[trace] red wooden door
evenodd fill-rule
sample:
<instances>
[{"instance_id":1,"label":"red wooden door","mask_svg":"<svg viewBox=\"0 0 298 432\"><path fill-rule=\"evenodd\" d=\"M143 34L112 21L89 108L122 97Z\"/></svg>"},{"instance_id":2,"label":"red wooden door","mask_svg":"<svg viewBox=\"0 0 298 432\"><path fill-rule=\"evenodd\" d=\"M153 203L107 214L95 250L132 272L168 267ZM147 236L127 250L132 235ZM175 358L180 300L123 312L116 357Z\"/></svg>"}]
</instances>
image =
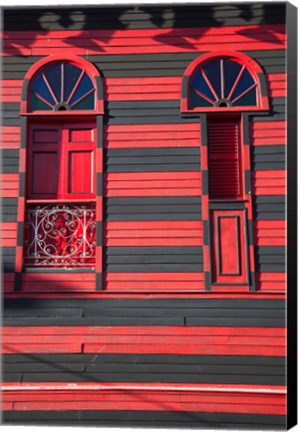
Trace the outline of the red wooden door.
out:
<instances>
[{"instance_id":1,"label":"red wooden door","mask_svg":"<svg viewBox=\"0 0 298 432\"><path fill-rule=\"evenodd\" d=\"M95 171L96 131L93 123L82 123L62 122L54 125L50 123L44 124L38 123L30 125L29 134L27 177L27 197L26 208L27 214L25 248L25 265L44 266L93 266L95 261L95 198L96 194Z\"/></svg>"},{"instance_id":2,"label":"red wooden door","mask_svg":"<svg viewBox=\"0 0 298 432\"><path fill-rule=\"evenodd\" d=\"M247 273L247 256L245 214L245 210L211 210L211 230L212 234L211 238L212 244L212 282L222 284L242 284L247 283L248 278Z\"/></svg>"},{"instance_id":3,"label":"red wooden door","mask_svg":"<svg viewBox=\"0 0 298 432\"><path fill-rule=\"evenodd\" d=\"M31 125L30 131L29 148L27 195L28 199L39 199L80 200L95 199L95 152L96 144L95 127L91 124L82 124L63 123L53 126L37 124L38 125Z\"/></svg>"}]
</instances>

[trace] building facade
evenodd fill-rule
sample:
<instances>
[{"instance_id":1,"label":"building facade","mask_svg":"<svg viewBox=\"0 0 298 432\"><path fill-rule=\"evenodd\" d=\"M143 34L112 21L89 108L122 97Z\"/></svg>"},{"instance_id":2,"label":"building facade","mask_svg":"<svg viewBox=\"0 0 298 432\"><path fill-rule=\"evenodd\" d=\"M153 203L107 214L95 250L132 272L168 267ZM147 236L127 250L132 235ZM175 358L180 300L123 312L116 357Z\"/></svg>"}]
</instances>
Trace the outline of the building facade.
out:
<instances>
[{"instance_id":1,"label":"building facade","mask_svg":"<svg viewBox=\"0 0 298 432\"><path fill-rule=\"evenodd\" d=\"M285 318L286 282L285 258L286 236L285 200L286 196L286 61L287 35L285 3L221 4L215 5L181 5L4 9L2 101L3 105L2 238L4 271L3 418L6 423L90 424L204 427L284 428L286 424L286 341Z\"/></svg>"}]
</instances>

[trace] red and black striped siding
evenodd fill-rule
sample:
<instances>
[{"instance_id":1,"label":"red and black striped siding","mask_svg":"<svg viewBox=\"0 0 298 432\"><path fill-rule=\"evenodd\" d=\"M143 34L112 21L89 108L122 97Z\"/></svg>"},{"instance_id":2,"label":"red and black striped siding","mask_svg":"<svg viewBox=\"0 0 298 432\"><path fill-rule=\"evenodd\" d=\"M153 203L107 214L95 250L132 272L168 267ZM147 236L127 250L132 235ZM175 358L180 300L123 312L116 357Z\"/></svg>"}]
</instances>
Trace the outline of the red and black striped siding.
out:
<instances>
[{"instance_id":1,"label":"red and black striped siding","mask_svg":"<svg viewBox=\"0 0 298 432\"><path fill-rule=\"evenodd\" d=\"M2 176L5 284L11 298L5 305L4 376L7 383L4 404L4 421L8 423L88 424L214 427L285 428L285 332L284 327L285 257L285 99L286 95L285 66L284 4L232 5L198 6L143 7L139 9L126 8L91 8L72 14L70 28L62 25L69 20L72 9L46 10L57 15L57 20L41 10L5 10L3 73L3 144L4 170ZM21 293L15 293L15 271L20 269L20 253L16 254L23 210L24 171L19 112L22 81L29 68L38 60L52 53L65 52L66 46L69 53L85 56L102 71L107 112L104 117L103 138L105 172L103 178L104 209L103 238L105 252L103 262L103 294L95 290L95 273L27 273L22 275ZM183 73L189 63L203 53L221 49L235 49L246 53L256 60L266 72L270 101L270 115L251 117L251 156L254 217L253 229L256 263L256 292L252 298L247 292L237 296L204 294L201 153L199 119L180 117L180 90ZM118 389L91 390L97 382L118 385ZM163 389L154 388L157 382L163 384ZM64 390L52 390L58 383ZM82 384L92 385L85 390L80 388ZM194 298L195 292L201 292L200 298ZM159 294L165 298L147 298ZM13 385L25 389L17 392ZM126 383L130 390L120 389ZM115 298L106 298L110 292Z\"/></svg>"}]
</instances>

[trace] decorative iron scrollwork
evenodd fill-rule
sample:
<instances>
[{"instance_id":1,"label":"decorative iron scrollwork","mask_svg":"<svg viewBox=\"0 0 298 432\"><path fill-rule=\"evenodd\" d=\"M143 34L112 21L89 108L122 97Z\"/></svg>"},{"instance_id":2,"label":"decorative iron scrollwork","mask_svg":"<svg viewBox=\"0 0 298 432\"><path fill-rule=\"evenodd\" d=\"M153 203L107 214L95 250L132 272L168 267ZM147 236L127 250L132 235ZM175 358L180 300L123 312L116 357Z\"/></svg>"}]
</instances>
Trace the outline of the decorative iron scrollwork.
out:
<instances>
[{"instance_id":1,"label":"decorative iron scrollwork","mask_svg":"<svg viewBox=\"0 0 298 432\"><path fill-rule=\"evenodd\" d=\"M70 204L55 204L53 205L38 205L30 206L26 211L25 234L25 250L24 263L27 266L42 267L80 267L93 266L95 262L96 234L96 221L95 204L78 205Z\"/></svg>"}]
</instances>

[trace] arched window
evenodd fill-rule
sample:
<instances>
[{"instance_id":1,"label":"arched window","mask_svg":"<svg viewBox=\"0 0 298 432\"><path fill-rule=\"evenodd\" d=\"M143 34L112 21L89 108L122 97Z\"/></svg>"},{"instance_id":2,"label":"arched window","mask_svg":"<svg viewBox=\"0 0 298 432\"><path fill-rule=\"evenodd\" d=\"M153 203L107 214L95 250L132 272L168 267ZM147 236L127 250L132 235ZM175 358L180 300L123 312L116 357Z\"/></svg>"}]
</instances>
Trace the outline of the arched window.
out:
<instances>
[{"instance_id":1,"label":"arched window","mask_svg":"<svg viewBox=\"0 0 298 432\"><path fill-rule=\"evenodd\" d=\"M66 61L61 61L49 65L40 70L34 78L30 86L30 112L42 110L52 111L77 110L94 110L95 106L95 86L92 80L88 74L83 68Z\"/></svg>"},{"instance_id":2,"label":"arched window","mask_svg":"<svg viewBox=\"0 0 298 432\"><path fill-rule=\"evenodd\" d=\"M29 70L24 82L21 109L23 132L23 140L22 147L26 147L25 178L26 178L23 250L23 267L59 268L86 268L101 271L101 263L96 264L96 256L101 255L97 250L101 243L98 239L97 227L102 218L101 202L102 194L100 178L102 174L102 118L103 110L102 83L100 75L96 68L86 60L72 56L51 56L38 62Z\"/></svg>"},{"instance_id":3,"label":"arched window","mask_svg":"<svg viewBox=\"0 0 298 432\"><path fill-rule=\"evenodd\" d=\"M233 112L268 110L268 100L266 90L265 79L262 70L256 62L247 56L241 53L222 52L219 54L207 54L200 57L192 63L190 65L185 72L183 80L181 107L181 112L222 112L226 111Z\"/></svg>"},{"instance_id":4,"label":"arched window","mask_svg":"<svg viewBox=\"0 0 298 432\"><path fill-rule=\"evenodd\" d=\"M252 222L252 209L249 134L249 114L269 109L265 77L259 65L247 55L241 53L222 51L224 52L204 54L192 62L185 71L182 84L181 113L185 115L199 116L201 125L201 159L203 199L202 206L205 245L204 264L206 288L216 290L231 289L235 291L254 289L254 258L252 230L247 228Z\"/></svg>"}]
</instances>

